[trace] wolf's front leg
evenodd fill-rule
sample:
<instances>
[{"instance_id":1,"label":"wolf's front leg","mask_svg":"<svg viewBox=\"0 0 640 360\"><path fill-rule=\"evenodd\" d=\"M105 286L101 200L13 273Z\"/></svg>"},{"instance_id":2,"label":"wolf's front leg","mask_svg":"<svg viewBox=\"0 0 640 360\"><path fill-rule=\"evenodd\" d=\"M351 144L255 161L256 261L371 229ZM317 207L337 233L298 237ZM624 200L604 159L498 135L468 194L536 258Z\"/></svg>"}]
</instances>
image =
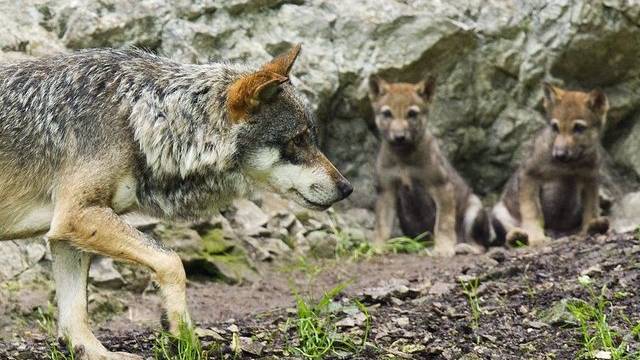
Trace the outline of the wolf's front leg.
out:
<instances>
[{"instance_id":1,"label":"wolf's front leg","mask_svg":"<svg viewBox=\"0 0 640 360\"><path fill-rule=\"evenodd\" d=\"M376 218L374 240L374 244L378 246L383 246L390 236L393 228L394 221L397 215L396 204L396 192L391 188L384 188L379 191L375 206L375 212Z\"/></svg>"},{"instance_id":2,"label":"wolf's front leg","mask_svg":"<svg viewBox=\"0 0 640 360\"><path fill-rule=\"evenodd\" d=\"M603 234L607 232L609 228L609 222L607 218L599 216L600 207L599 200L599 194L598 183L595 181L590 181L583 184L582 195L582 205L583 211L582 215L581 232L582 235L591 234Z\"/></svg>"},{"instance_id":3,"label":"wolf's front leg","mask_svg":"<svg viewBox=\"0 0 640 360\"><path fill-rule=\"evenodd\" d=\"M84 207L76 203L64 204L57 204L51 228L47 236L50 240L66 241L70 245L89 252L100 254L119 260L137 263L148 267L155 272L164 301L168 323L168 331L177 335L181 321L190 323L186 303L186 278L184 269L178 255L126 223L108 207L94 206ZM132 359L126 355L109 353L106 358L103 354L102 349L98 349L93 353L87 353L87 359ZM88 352L95 350L91 347L84 350Z\"/></svg>"},{"instance_id":4,"label":"wolf's front leg","mask_svg":"<svg viewBox=\"0 0 640 360\"><path fill-rule=\"evenodd\" d=\"M455 249L457 241L456 230L456 196L453 184L447 182L432 189L431 194L436 204L436 220L434 228L434 237L435 241L434 252L436 256L450 257L455 255Z\"/></svg>"},{"instance_id":5,"label":"wolf's front leg","mask_svg":"<svg viewBox=\"0 0 640 360\"><path fill-rule=\"evenodd\" d=\"M544 231L544 219L541 208L540 201L540 185L538 181L532 177L524 175L521 180L519 190L519 201L521 220L521 229L515 229L511 231L515 232L524 231L527 236L527 241L530 246L534 246L542 244L547 241ZM515 234L507 234L507 238L513 238Z\"/></svg>"},{"instance_id":6,"label":"wolf's front leg","mask_svg":"<svg viewBox=\"0 0 640 360\"><path fill-rule=\"evenodd\" d=\"M77 354L76 358L93 360L98 359L112 360L141 359L141 357L124 353L110 353L96 338L90 329L87 308L87 279L91 257L89 253L76 249L67 242L51 240L50 245L53 261L52 267L56 290L56 295L59 313L58 320L58 338L74 348L69 350Z\"/></svg>"}]
</instances>

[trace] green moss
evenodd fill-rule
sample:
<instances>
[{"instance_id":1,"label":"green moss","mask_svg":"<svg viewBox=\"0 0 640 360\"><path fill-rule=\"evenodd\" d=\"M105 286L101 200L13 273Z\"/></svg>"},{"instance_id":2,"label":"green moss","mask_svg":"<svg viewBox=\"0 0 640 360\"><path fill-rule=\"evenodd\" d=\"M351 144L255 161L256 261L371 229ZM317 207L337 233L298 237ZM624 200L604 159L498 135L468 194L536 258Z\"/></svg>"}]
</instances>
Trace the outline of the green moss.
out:
<instances>
[{"instance_id":1,"label":"green moss","mask_svg":"<svg viewBox=\"0 0 640 360\"><path fill-rule=\"evenodd\" d=\"M226 253L233 252L234 248L234 244L226 240L224 234L224 230L215 228L217 229L212 229L203 234L202 238L204 250L207 254L221 254Z\"/></svg>"}]
</instances>

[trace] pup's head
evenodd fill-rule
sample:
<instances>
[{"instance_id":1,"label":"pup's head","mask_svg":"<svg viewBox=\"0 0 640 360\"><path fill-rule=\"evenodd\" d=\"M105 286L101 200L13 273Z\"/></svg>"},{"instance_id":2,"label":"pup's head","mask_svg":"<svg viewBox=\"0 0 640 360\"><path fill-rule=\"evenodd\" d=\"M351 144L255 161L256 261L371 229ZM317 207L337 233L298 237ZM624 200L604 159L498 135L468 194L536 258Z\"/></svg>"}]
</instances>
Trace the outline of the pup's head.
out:
<instances>
[{"instance_id":1,"label":"pup's head","mask_svg":"<svg viewBox=\"0 0 640 360\"><path fill-rule=\"evenodd\" d=\"M609 105L606 95L601 90L594 90L588 93L577 91L569 91L544 83L544 102L548 123L551 128L553 139L551 152L554 160L564 162L578 161L590 154L597 148L602 130L604 126Z\"/></svg>"},{"instance_id":2,"label":"pup's head","mask_svg":"<svg viewBox=\"0 0 640 360\"><path fill-rule=\"evenodd\" d=\"M427 121L428 110L435 88L435 81L432 77L416 84L404 83L389 83L377 77L370 77L369 82L369 94L375 116L376 127L385 141L393 147L400 148L411 148L420 140L424 132Z\"/></svg>"},{"instance_id":3,"label":"pup's head","mask_svg":"<svg viewBox=\"0 0 640 360\"><path fill-rule=\"evenodd\" d=\"M340 173L319 149L316 124L313 114L306 102L298 95L289 81L289 73L300 51L300 44L287 53L276 58L261 67L258 71L242 76L229 87L227 98L227 109L232 121L245 124L239 136L238 141L244 173L257 183L279 193L305 207L318 210L326 209L334 203L349 196L353 189L351 185Z\"/></svg>"}]
</instances>

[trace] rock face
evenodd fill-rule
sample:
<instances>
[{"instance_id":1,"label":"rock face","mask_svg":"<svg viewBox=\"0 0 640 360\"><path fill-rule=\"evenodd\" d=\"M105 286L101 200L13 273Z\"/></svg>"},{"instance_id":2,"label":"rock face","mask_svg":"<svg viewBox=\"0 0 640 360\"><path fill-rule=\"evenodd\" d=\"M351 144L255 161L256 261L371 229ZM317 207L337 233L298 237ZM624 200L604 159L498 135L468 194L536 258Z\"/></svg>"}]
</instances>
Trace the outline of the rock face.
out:
<instances>
[{"instance_id":1,"label":"rock face","mask_svg":"<svg viewBox=\"0 0 640 360\"><path fill-rule=\"evenodd\" d=\"M160 0L124 1L118 0L27 0L20 2L4 2L0 7L0 46L9 60L23 54L36 56L87 47L139 46L185 62L203 62L220 59L261 62L300 41L304 44L304 53L294 70L294 83L300 87L316 110L323 132L324 146L329 155L355 184L356 191L350 201L356 206L371 206L373 198L372 164L379 143L371 129L371 116L366 91L366 80L372 73L394 81L417 81L434 74L438 80L437 94L431 111L431 126L455 165L478 192L485 195L498 192L517 163L521 146L542 125L540 83L543 79L572 88L602 87L610 97L611 110L605 144L619 167L628 171L634 185L640 173L640 128L637 123L640 100L640 5L634 0L560 0L556 1L460 0L447 1L325 0L182 0L178 1Z\"/></svg>"},{"instance_id":2,"label":"rock face","mask_svg":"<svg viewBox=\"0 0 640 360\"><path fill-rule=\"evenodd\" d=\"M0 282L12 279L29 269L45 257L46 253L46 247L43 240L31 239L19 242L13 241L6 241L0 242Z\"/></svg>"}]
</instances>

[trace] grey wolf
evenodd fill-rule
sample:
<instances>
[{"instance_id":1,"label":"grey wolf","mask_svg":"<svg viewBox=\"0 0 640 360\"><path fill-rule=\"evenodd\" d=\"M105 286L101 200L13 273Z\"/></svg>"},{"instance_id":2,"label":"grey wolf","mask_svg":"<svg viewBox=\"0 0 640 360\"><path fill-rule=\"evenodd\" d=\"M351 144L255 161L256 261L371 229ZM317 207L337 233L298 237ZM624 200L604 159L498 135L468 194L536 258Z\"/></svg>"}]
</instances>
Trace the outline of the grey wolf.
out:
<instances>
[{"instance_id":1,"label":"grey wolf","mask_svg":"<svg viewBox=\"0 0 640 360\"><path fill-rule=\"evenodd\" d=\"M570 91L545 83L543 87L544 91L544 106L547 124L534 139L522 163L508 182L499 201L492 210L492 221L496 230L499 242L505 241L510 245L519 241L533 245L544 243L547 239L547 235L554 237L575 233L604 232L608 227L607 219L599 216L599 174L602 158L600 139L605 123L609 104L606 96L601 90L594 90L590 92Z\"/></svg>"},{"instance_id":2,"label":"grey wolf","mask_svg":"<svg viewBox=\"0 0 640 360\"><path fill-rule=\"evenodd\" d=\"M300 51L300 45L260 67L222 63L186 65L137 50L93 50L0 66L0 240L22 238L44 234L50 243L59 312L58 336L69 339L83 359L141 359L135 355L109 352L92 334L87 313L87 275L92 253L143 265L155 272L163 298L168 330L177 333L181 321L190 322L186 304L185 272L177 254L124 222L119 215L134 210L171 219L205 217L235 198L244 196L256 188L270 189L311 209L323 210L352 193L351 185L319 150L314 116L289 81L289 73Z\"/></svg>"},{"instance_id":3,"label":"grey wolf","mask_svg":"<svg viewBox=\"0 0 640 360\"><path fill-rule=\"evenodd\" d=\"M492 235L488 215L479 199L441 152L436 140L427 128L428 114L435 88L435 80L431 78L416 84L404 83L389 83L377 77L370 77L369 95L375 116L375 123L382 140L376 163L376 176L378 192L375 208L376 217L375 242L380 245L388 239L392 231L394 221L397 217L404 235L413 236L429 231L435 235L434 253L441 256L453 256L457 249L470 249L475 252L482 250L480 246L489 243Z\"/></svg>"}]
</instances>

